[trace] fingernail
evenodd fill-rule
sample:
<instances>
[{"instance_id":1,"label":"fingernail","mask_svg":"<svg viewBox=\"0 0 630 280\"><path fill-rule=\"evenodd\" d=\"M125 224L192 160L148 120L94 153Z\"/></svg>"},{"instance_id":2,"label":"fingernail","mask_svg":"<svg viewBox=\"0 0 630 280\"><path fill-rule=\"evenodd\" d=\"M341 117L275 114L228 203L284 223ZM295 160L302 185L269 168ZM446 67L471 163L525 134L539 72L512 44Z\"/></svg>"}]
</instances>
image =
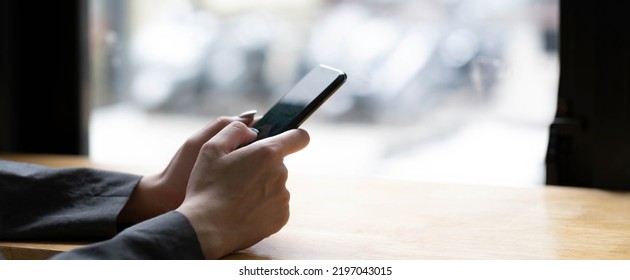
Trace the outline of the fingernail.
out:
<instances>
[{"instance_id":1,"label":"fingernail","mask_svg":"<svg viewBox=\"0 0 630 280\"><path fill-rule=\"evenodd\" d=\"M250 130L256 133L257 134L260 132L255 128L251 127L250 126Z\"/></svg>"},{"instance_id":2,"label":"fingernail","mask_svg":"<svg viewBox=\"0 0 630 280\"><path fill-rule=\"evenodd\" d=\"M257 110L250 110L245 112L244 112L239 115L238 116L238 117L243 118L250 118L254 117L254 116L257 112Z\"/></svg>"}]
</instances>

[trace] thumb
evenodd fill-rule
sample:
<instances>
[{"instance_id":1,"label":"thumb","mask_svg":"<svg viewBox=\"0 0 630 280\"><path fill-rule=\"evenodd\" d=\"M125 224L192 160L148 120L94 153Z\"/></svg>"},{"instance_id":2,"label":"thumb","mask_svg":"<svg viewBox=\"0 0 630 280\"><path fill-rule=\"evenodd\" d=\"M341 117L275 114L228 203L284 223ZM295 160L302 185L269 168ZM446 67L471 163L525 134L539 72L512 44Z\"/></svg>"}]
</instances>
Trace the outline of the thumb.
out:
<instances>
[{"instance_id":1,"label":"thumb","mask_svg":"<svg viewBox=\"0 0 630 280\"><path fill-rule=\"evenodd\" d=\"M251 145L261 144L265 143L273 145L279 147L281 152L283 156L287 156L305 148L310 141L310 136L305 130L301 129L292 129L287 131L269 138L265 138Z\"/></svg>"},{"instance_id":2,"label":"thumb","mask_svg":"<svg viewBox=\"0 0 630 280\"><path fill-rule=\"evenodd\" d=\"M243 123L239 121L234 121L225 127L207 142L204 145L203 149L211 155L217 158L230 153L240 146L254 141L257 135L255 132L250 129Z\"/></svg>"}]
</instances>

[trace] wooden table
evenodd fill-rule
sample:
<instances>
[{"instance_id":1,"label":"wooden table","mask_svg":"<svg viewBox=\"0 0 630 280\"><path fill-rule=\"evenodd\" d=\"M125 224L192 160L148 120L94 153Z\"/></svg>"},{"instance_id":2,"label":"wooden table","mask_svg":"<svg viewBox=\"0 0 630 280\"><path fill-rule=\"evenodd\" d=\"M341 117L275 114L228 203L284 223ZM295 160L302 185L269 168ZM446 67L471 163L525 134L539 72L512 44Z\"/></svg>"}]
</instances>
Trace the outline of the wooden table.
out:
<instances>
[{"instance_id":1,"label":"wooden table","mask_svg":"<svg viewBox=\"0 0 630 280\"><path fill-rule=\"evenodd\" d=\"M549 186L545 187L508 187L455 185L354 177L325 176L291 173L288 184L292 194L290 222L280 232L243 251L227 256L226 259L630 259L630 193L618 193L594 189ZM46 258L56 253L80 246L76 244L12 242L0 242L0 249L7 258ZM39 156L0 157L34 162L55 166L94 165L84 158Z\"/></svg>"}]
</instances>

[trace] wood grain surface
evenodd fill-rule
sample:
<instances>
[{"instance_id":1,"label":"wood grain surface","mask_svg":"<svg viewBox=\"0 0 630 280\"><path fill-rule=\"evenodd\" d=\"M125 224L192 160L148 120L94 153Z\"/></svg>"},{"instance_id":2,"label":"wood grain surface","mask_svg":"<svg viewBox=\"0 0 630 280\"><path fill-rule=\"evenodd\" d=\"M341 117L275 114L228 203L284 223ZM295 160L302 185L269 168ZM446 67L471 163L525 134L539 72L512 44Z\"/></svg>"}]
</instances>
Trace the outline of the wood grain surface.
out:
<instances>
[{"instance_id":1,"label":"wood grain surface","mask_svg":"<svg viewBox=\"0 0 630 280\"><path fill-rule=\"evenodd\" d=\"M456 185L348 176L332 176L291 173L287 185L291 192L291 217L289 223L278 233L245 250L226 256L225 259L322 259L565 259L630 259L630 193L619 193L594 189L552 186L538 187ZM81 246L77 243L0 242L0 251L9 259L40 259L49 257L56 253ZM5 155L0 158L33 162L51 166L90 166L120 170L125 167L109 167L92 163L89 159L80 157L29 155Z\"/></svg>"}]
</instances>

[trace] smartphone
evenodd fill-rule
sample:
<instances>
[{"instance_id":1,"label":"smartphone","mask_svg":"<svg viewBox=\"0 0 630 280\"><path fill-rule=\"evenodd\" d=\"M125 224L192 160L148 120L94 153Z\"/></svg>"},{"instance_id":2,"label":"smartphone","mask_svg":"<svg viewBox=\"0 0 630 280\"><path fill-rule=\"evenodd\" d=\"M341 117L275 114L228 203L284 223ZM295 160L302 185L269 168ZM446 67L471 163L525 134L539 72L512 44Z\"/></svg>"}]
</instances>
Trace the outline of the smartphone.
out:
<instances>
[{"instance_id":1,"label":"smartphone","mask_svg":"<svg viewBox=\"0 0 630 280\"><path fill-rule=\"evenodd\" d=\"M334 93L341 87L346 80L347 75L343 72L337 69L324 65L319 65L308 73L287 93L259 120L252 127L258 130L258 135L255 141L276 135L288 130L297 128L310 116Z\"/></svg>"}]
</instances>

